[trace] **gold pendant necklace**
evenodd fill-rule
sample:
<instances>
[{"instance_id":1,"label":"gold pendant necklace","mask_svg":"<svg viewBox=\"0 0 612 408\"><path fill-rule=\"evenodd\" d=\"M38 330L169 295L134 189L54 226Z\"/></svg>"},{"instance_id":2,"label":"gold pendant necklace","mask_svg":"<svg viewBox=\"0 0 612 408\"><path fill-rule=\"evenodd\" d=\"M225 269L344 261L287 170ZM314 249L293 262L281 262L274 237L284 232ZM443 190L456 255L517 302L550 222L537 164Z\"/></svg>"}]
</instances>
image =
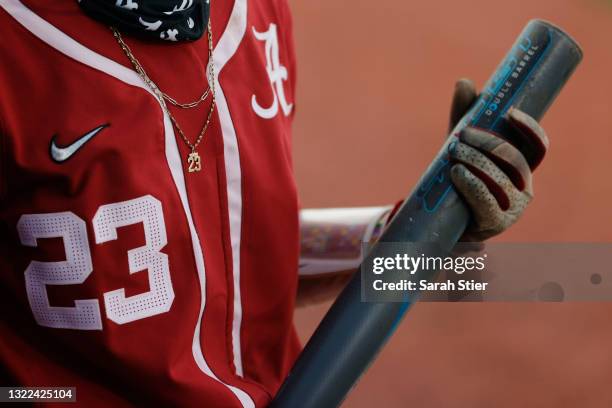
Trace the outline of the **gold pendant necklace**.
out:
<instances>
[{"instance_id":1,"label":"gold pendant necklace","mask_svg":"<svg viewBox=\"0 0 612 408\"><path fill-rule=\"evenodd\" d=\"M198 172L202 169L201 157L197 151L197 148L203 139L206 132L210 124L216 103L215 94L215 76L213 56L213 44L211 23L209 18L207 29L208 39L208 54L209 60L207 70L207 81L209 85L202 95L196 100L192 102L180 103L162 91L150 78L142 65L134 55L129 47L125 42L117 29L111 26L111 29L115 38L137 73L150 90L157 96L164 111L168 116L185 144L190 148L190 152L187 157L187 169L189 173ZM179 108L187 109L196 107L202 102L207 99L210 94L212 96L211 105L205 122L196 140L192 143L186 136L167 106L166 101Z\"/></svg>"},{"instance_id":2,"label":"gold pendant necklace","mask_svg":"<svg viewBox=\"0 0 612 408\"><path fill-rule=\"evenodd\" d=\"M201 169L201 159L197 151L193 150L192 151L188 156L187 163L188 161L188 172L199 172Z\"/></svg>"}]
</instances>

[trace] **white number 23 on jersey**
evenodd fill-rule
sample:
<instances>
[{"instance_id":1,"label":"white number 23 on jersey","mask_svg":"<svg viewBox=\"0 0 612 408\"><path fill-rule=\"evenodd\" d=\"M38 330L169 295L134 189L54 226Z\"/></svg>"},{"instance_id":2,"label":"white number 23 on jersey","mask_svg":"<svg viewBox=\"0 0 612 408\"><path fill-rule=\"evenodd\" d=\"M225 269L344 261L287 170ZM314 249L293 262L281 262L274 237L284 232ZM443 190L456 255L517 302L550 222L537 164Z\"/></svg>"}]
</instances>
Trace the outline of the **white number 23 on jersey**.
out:
<instances>
[{"instance_id":1,"label":"white number 23 on jersey","mask_svg":"<svg viewBox=\"0 0 612 408\"><path fill-rule=\"evenodd\" d=\"M75 307L59 307L50 305L45 285L71 285L83 283L93 271L93 267L85 222L72 212L22 215L17 225L21 244L36 248L38 239L51 238L62 238L67 260L58 262L47 262L31 261L25 272L25 283L29 302L34 316L38 324L45 327L90 330L102 330L102 320L98 299L74 300ZM160 252L168 243L161 202L149 195L132 200L101 206L93 218L93 227L97 245L118 239L117 228L141 223L144 229L145 245L128 251L129 274L147 270L150 290L145 293L127 297L123 288L104 293L105 312L108 319L118 324L123 324L169 311L174 298L167 255Z\"/></svg>"}]
</instances>

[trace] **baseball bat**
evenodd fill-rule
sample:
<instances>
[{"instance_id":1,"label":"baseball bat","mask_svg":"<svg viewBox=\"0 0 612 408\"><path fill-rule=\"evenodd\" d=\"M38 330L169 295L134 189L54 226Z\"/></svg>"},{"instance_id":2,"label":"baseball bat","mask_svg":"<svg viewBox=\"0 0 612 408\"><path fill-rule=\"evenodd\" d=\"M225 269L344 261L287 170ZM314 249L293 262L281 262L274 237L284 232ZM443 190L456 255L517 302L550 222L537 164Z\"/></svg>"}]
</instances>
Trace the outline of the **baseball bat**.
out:
<instances>
[{"instance_id":1,"label":"baseball bat","mask_svg":"<svg viewBox=\"0 0 612 408\"><path fill-rule=\"evenodd\" d=\"M276 408L323 408L339 406L354 385L390 337L409 308L418 299L415 294L405 298L405 302L387 303L362 302L361 278L357 272L332 306L301 353L271 405ZM540 120L582 59L582 50L572 38L554 25L540 20L531 20L522 32L506 57L489 80L476 102L451 133L456 134L467 125L487 129L504 136L511 134L504 116L510 107L515 107ZM449 137L412 192L405 201L380 238L378 242L435 243L442 253L450 252L465 230L469 222L470 212L454 188L450 179L451 164L448 159L448 150L456 141L456 137ZM417 250L406 245L407 256L418 256ZM376 252L376 244L364 261ZM523 149L523 154L528 156L529 152Z\"/></svg>"}]
</instances>

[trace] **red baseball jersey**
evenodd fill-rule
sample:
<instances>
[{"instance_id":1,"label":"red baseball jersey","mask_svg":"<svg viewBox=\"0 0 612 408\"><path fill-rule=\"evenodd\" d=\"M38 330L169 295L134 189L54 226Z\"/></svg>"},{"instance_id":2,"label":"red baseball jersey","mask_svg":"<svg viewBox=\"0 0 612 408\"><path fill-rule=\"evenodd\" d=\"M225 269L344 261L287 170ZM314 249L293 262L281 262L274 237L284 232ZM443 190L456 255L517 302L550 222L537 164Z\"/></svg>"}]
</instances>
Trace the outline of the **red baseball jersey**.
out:
<instances>
[{"instance_id":1,"label":"red baseball jersey","mask_svg":"<svg viewBox=\"0 0 612 408\"><path fill-rule=\"evenodd\" d=\"M186 158L190 152L159 102L131 66L108 27L84 16L76 1L0 0L0 304L0 385L74 386L78 403L89 406L150 406L261 407L269 403L300 349L292 323L299 249L298 204L292 169L290 129L294 109L295 61L287 0L213 0L211 7L217 108L211 126L197 150L202 160L202 171L189 173ZM158 87L181 102L196 99L207 87L208 39L187 43L149 43L125 36L125 40ZM205 121L210 100L195 109L171 109L187 137L194 141Z\"/></svg>"}]
</instances>

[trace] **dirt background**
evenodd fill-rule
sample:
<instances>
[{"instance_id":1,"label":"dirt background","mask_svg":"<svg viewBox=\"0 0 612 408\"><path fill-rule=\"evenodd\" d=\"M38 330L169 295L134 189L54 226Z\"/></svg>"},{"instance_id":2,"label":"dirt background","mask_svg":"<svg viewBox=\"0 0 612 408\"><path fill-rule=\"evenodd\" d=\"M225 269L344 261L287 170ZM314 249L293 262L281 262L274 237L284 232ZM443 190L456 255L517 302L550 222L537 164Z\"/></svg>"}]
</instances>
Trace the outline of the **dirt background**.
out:
<instances>
[{"instance_id":1,"label":"dirt background","mask_svg":"<svg viewBox=\"0 0 612 408\"><path fill-rule=\"evenodd\" d=\"M466 75L481 87L528 20L537 17L556 23L580 41L585 54L584 62L543 121L551 140L551 149L535 180L536 198L521 221L498 240L528 242L612 241L611 127L612 123L612 2L603 0L518 0L508 3L480 0L467 1L357 0L292 0L299 67L297 110L294 139L295 168L303 207L376 205L394 202L410 190L439 147L445 133L449 103L455 80ZM381 355L348 398L346 407L612 407L612 304L416 304ZM309 337L330 304L297 310L295 322L304 341Z\"/></svg>"}]
</instances>

